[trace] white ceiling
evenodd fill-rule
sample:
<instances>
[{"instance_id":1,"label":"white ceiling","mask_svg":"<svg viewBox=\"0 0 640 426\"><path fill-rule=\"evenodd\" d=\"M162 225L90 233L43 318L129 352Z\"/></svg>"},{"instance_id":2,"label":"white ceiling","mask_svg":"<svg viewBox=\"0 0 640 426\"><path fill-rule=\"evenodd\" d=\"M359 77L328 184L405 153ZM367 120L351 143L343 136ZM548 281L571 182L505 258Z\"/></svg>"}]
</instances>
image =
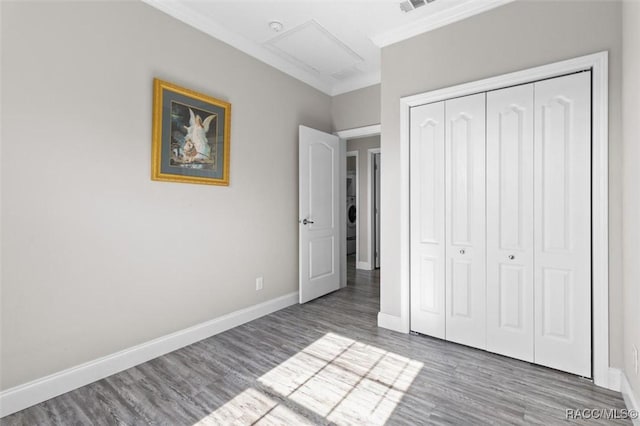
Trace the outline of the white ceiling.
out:
<instances>
[{"instance_id":1,"label":"white ceiling","mask_svg":"<svg viewBox=\"0 0 640 426\"><path fill-rule=\"evenodd\" d=\"M408 13L400 11L399 0L169 0L142 0L158 9L330 95L334 95L380 83L380 48L499 6L514 0L436 0ZM275 33L268 25L273 20L283 23L283 30Z\"/></svg>"}]
</instances>

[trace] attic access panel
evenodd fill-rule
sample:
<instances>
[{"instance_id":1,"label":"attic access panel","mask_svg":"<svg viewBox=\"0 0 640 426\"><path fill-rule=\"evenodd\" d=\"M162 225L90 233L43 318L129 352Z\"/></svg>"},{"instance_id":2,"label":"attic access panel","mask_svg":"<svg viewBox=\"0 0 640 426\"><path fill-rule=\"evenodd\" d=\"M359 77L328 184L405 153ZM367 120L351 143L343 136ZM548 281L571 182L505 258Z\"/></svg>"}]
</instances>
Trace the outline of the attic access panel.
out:
<instances>
[{"instance_id":1,"label":"attic access panel","mask_svg":"<svg viewBox=\"0 0 640 426\"><path fill-rule=\"evenodd\" d=\"M280 35L266 42L264 46L271 51L298 66L326 77L331 77L339 76L347 70L351 71L358 64L365 60L336 37L315 21L311 20Z\"/></svg>"}]
</instances>

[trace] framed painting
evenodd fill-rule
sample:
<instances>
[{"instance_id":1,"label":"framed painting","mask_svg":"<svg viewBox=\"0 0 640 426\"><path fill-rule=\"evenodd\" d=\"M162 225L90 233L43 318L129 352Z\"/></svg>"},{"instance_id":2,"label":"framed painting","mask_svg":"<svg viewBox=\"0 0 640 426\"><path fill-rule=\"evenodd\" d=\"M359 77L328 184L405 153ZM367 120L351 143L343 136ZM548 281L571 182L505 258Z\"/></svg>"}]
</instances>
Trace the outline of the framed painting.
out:
<instances>
[{"instance_id":1,"label":"framed painting","mask_svg":"<svg viewBox=\"0 0 640 426\"><path fill-rule=\"evenodd\" d=\"M158 79L154 79L152 162L152 180L215 185L229 185L231 104L214 98Z\"/></svg>"}]
</instances>

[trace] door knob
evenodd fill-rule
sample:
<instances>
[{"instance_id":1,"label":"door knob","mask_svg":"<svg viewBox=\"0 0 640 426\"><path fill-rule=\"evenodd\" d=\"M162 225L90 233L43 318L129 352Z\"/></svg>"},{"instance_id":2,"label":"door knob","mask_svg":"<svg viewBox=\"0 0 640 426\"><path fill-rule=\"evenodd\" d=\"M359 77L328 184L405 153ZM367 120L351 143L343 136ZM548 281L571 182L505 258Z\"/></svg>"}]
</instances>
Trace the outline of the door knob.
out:
<instances>
[{"instance_id":1,"label":"door knob","mask_svg":"<svg viewBox=\"0 0 640 426\"><path fill-rule=\"evenodd\" d=\"M304 220L303 218L302 224L305 225L309 224L313 224L314 222L309 220L305 218Z\"/></svg>"},{"instance_id":2,"label":"door knob","mask_svg":"<svg viewBox=\"0 0 640 426\"><path fill-rule=\"evenodd\" d=\"M507 257L511 260L514 260L515 258L515 256L514 255L510 255Z\"/></svg>"},{"instance_id":3,"label":"door knob","mask_svg":"<svg viewBox=\"0 0 640 426\"><path fill-rule=\"evenodd\" d=\"M460 249L460 254L464 255L465 253L465 249Z\"/></svg>"}]
</instances>

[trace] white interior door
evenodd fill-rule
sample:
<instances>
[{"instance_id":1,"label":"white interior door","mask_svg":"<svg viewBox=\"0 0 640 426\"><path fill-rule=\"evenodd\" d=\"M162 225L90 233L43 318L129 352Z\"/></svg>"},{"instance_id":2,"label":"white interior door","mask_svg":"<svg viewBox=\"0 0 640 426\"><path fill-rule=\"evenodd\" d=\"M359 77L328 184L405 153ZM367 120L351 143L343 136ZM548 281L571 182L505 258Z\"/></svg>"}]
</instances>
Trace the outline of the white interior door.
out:
<instances>
[{"instance_id":1,"label":"white interior door","mask_svg":"<svg viewBox=\"0 0 640 426\"><path fill-rule=\"evenodd\" d=\"M340 230L339 215L340 174L339 137L303 126L299 127L299 293L300 303L304 303L338 289L340 285Z\"/></svg>"},{"instance_id":2,"label":"white interior door","mask_svg":"<svg viewBox=\"0 0 640 426\"><path fill-rule=\"evenodd\" d=\"M532 362L534 353L534 333L533 314L534 308L533 277L534 271L533 190L534 88L533 83L495 91L487 93L487 350L508 356Z\"/></svg>"},{"instance_id":3,"label":"white interior door","mask_svg":"<svg viewBox=\"0 0 640 426\"><path fill-rule=\"evenodd\" d=\"M446 339L452 341L479 348L486 348L486 297L485 272L486 268L485 245L486 222L485 217L485 156L486 152L485 139L485 93L445 101L445 111L446 125L445 131L446 207L446 267L445 271L446 293Z\"/></svg>"},{"instance_id":4,"label":"white interior door","mask_svg":"<svg viewBox=\"0 0 640 426\"><path fill-rule=\"evenodd\" d=\"M535 83L535 165L534 169L535 191L535 362L547 366L591 378L591 176L590 172L591 156L591 72L584 72Z\"/></svg>"},{"instance_id":5,"label":"white interior door","mask_svg":"<svg viewBox=\"0 0 640 426\"><path fill-rule=\"evenodd\" d=\"M445 338L445 234L444 217L445 205L444 182L445 176L444 151L445 129L445 108L444 101L412 108L410 130L410 178L412 183L410 187L411 271L410 277L411 285L411 313L410 326L413 331L440 338Z\"/></svg>"}]
</instances>

